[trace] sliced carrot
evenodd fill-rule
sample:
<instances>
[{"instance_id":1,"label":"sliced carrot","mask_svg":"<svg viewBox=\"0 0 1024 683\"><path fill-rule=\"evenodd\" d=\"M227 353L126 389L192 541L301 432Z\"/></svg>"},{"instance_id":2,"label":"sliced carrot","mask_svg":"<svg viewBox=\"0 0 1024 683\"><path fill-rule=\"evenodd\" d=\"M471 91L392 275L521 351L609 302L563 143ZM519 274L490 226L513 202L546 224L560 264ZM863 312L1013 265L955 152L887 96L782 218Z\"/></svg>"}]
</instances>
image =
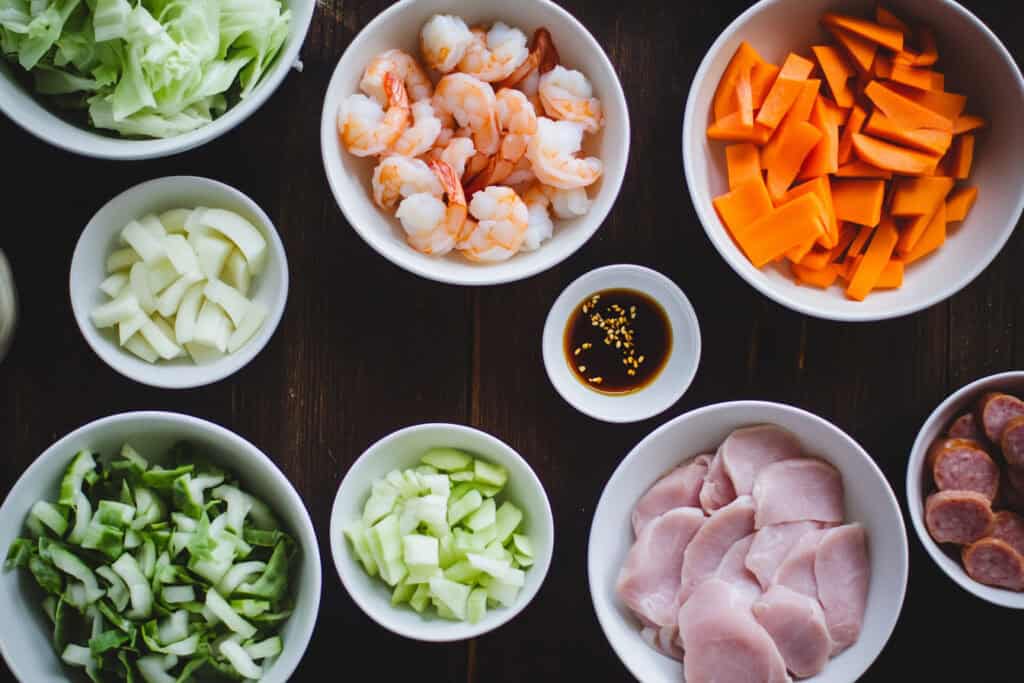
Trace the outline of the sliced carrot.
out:
<instances>
[{"instance_id":1,"label":"sliced carrot","mask_svg":"<svg viewBox=\"0 0 1024 683\"><path fill-rule=\"evenodd\" d=\"M767 95L758 113L756 120L758 124L772 128L777 127L798 98L804 87L804 82L779 76L775 81Z\"/></svg>"},{"instance_id":2,"label":"sliced carrot","mask_svg":"<svg viewBox=\"0 0 1024 683\"><path fill-rule=\"evenodd\" d=\"M951 132L954 117L946 117L912 99L904 96L895 90L898 84L884 84L877 80L869 83L865 90L865 95L888 117L898 126L910 129L925 128L932 128Z\"/></svg>"},{"instance_id":3,"label":"sliced carrot","mask_svg":"<svg viewBox=\"0 0 1024 683\"><path fill-rule=\"evenodd\" d=\"M828 178L823 175L791 188L775 205L780 206L808 193L813 193L818 196L829 218L826 234L820 237L817 244L825 248L831 248L835 246L839 237L839 223L835 215L834 206L831 189L831 184Z\"/></svg>"},{"instance_id":4,"label":"sliced carrot","mask_svg":"<svg viewBox=\"0 0 1024 683\"><path fill-rule=\"evenodd\" d=\"M842 28L830 26L829 30L844 49L858 69L862 72L871 72L878 48L877 44Z\"/></svg>"},{"instance_id":5,"label":"sliced carrot","mask_svg":"<svg viewBox=\"0 0 1024 683\"><path fill-rule=\"evenodd\" d=\"M885 184L884 180L862 179L834 179L831 183L831 188L835 215L838 220L848 221L861 225L872 227L879 224L885 195Z\"/></svg>"},{"instance_id":6,"label":"sliced carrot","mask_svg":"<svg viewBox=\"0 0 1024 683\"><path fill-rule=\"evenodd\" d=\"M827 121L838 127L844 126L849 117L852 108L840 107L834 100L823 94L819 94L818 98L823 108L823 112Z\"/></svg>"},{"instance_id":7,"label":"sliced carrot","mask_svg":"<svg viewBox=\"0 0 1024 683\"><path fill-rule=\"evenodd\" d=\"M821 20L825 26L833 26L847 30L863 38L897 52L903 50L904 40L904 34L902 30L896 29L866 20L854 17L832 13L826 13Z\"/></svg>"},{"instance_id":8,"label":"sliced carrot","mask_svg":"<svg viewBox=\"0 0 1024 683\"><path fill-rule=\"evenodd\" d=\"M768 94L780 71L780 67L767 62L759 62L754 65L751 74L751 81L753 100L753 105L755 109L761 108Z\"/></svg>"},{"instance_id":9,"label":"sliced carrot","mask_svg":"<svg viewBox=\"0 0 1024 683\"><path fill-rule=\"evenodd\" d=\"M902 255L909 253L915 248L918 242L926 231L937 211L937 206L936 211L932 211L928 213L912 217L906 220L900 233L900 238L897 247L897 251Z\"/></svg>"},{"instance_id":10,"label":"sliced carrot","mask_svg":"<svg viewBox=\"0 0 1024 683\"><path fill-rule=\"evenodd\" d=\"M934 172L941 157L930 155L905 148L865 135L858 133L853 136L853 143L855 151L859 158L879 168L903 175L926 175Z\"/></svg>"},{"instance_id":11,"label":"sliced carrot","mask_svg":"<svg viewBox=\"0 0 1024 683\"><path fill-rule=\"evenodd\" d=\"M773 130L755 123L754 126L743 126L741 116L737 110L711 124L707 130L707 135L710 139L734 142L752 142L758 144L765 144L770 138Z\"/></svg>"},{"instance_id":12,"label":"sliced carrot","mask_svg":"<svg viewBox=\"0 0 1024 683\"><path fill-rule=\"evenodd\" d=\"M900 288L903 283L905 267L903 262L897 259L891 259L883 269L875 285L875 289L893 289Z\"/></svg>"},{"instance_id":13,"label":"sliced carrot","mask_svg":"<svg viewBox=\"0 0 1024 683\"><path fill-rule=\"evenodd\" d=\"M949 121L955 121L964 111L966 104L966 97L955 93L922 90L901 84L889 82L888 87L903 97L938 114Z\"/></svg>"},{"instance_id":14,"label":"sliced carrot","mask_svg":"<svg viewBox=\"0 0 1024 683\"><path fill-rule=\"evenodd\" d=\"M839 178L868 178L888 180L892 178L892 172L874 166L862 160L856 158L839 167L834 175Z\"/></svg>"},{"instance_id":15,"label":"sliced carrot","mask_svg":"<svg viewBox=\"0 0 1024 683\"><path fill-rule=\"evenodd\" d=\"M894 66L893 60L889 57L885 55L879 54L874 63L872 71L877 78L889 79L891 77Z\"/></svg>"},{"instance_id":16,"label":"sliced carrot","mask_svg":"<svg viewBox=\"0 0 1024 683\"><path fill-rule=\"evenodd\" d=\"M952 150L950 174L957 179L963 180L969 177L970 171L972 166L974 153L975 137L973 134L964 134L957 137Z\"/></svg>"},{"instance_id":17,"label":"sliced carrot","mask_svg":"<svg viewBox=\"0 0 1024 683\"><path fill-rule=\"evenodd\" d=\"M751 77L752 65L746 65L741 71L737 81L735 97L740 115L741 124L745 126L752 127L754 123L753 95L751 81Z\"/></svg>"},{"instance_id":18,"label":"sliced carrot","mask_svg":"<svg viewBox=\"0 0 1024 683\"><path fill-rule=\"evenodd\" d=\"M791 263L790 267L795 278L799 283L823 289L826 289L834 284L839 275L840 267L835 264L830 264L820 269L815 269L807 267L799 263Z\"/></svg>"},{"instance_id":19,"label":"sliced carrot","mask_svg":"<svg viewBox=\"0 0 1024 683\"><path fill-rule=\"evenodd\" d=\"M813 270L820 270L831 264L832 249L823 249L819 247L814 247L797 263L806 268Z\"/></svg>"},{"instance_id":20,"label":"sliced carrot","mask_svg":"<svg viewBox=\"0 0 1024 683\"><path fill-rule=\"evenodd\" d=\"M848 297L859 301L864 299L876 285L883 271L890 260L898 238L897 230L891 218L886 217L879 225L870 245L852 275L846 291Z\"/></svg>"},{"instance_id":21,"label":"sliced carrot","mask_svg":"<svg viewBox=\"0 0 1024 683\"><path fill-rule=\"evenodd\" d=\"M929 89L935 91L945 91L945 75L939 72L933 71L931 73L931 84Z\"/></svg>"},{"instance_id":22,"label":"sliced carrot","mask_svg":"<svg viewBox=\"0 0 1024 683\"><path fill-rule=\"evenodd\" d=\"M982 128L986 125L986 120L980 116L968 115L961 115L954 121L953 130L953 135L958 135L963 133L970 132Z\"/></svg>"},{"instance_id":23,"label":"sliced carrot","mask_svg":"<svg viewBox=\"0 0 1024 683\"><path fill-rule=\"evenodd\" d=\"M880 111L876 110L871 115L863 131L869 134L925 152L941 156L947 152L953 140L953 132L937 130L932 128L922 128L908 129L899 125Z\"/></svg>"},{"instance_id":24,"label":"sliced carrot","mask_svg":"<svg viewBox=\"0 0 1024 683\"><path fill-rule=\"evenodd\" d=\"M896 29L905 34L910 34L910 27L887 8L880 4L876 5L876 11L875 15L877 23L881 25Z\"/></svg>"},{"instance_id":25,"label":"sliced carrot","mask_svg":"<svg viewBox=\"0 0 1024 683\"><path fill-rule=\"evenodd\" d=\"M860 256L869 239L874 232L876 228L865 226L861 226L856 235L850 244L849 248L845 257L844 262L849 262L851 258Z\"/></svg>"},{"instance_id":26,"label":"sliced carrot","mask_svg":"<svg viewBox=\"0 0 1024 683\"><path fill-rule=\"evenodd\" d=\"M833 46L812 46L812 50L825 77L836 103L842 107L852 107L854 100L854 94L849 82L856 74L855 70L847 61L843 53Z\"/></svg>"},{"instance_id":27,"label":"sliced carrot","mask_svg":"<svg viewBox=\"0 0 1024 683\"><path fill-rule=\"evenodd\" d=\"M785 257L792 263L799 263L804 260L811 251L817 242L817 240L813 238L805 242L792 248L785 253Z\"/></svg>"},{"instance_id":28,"label":"sliced carrot","mask_svg":"<svg viewBox=\"0 0 1024 683\"><path fill-rule=\"evenodd\" d=\"M779 125L774 131L762 151L761 160L762 168L767 168L773 161L781 148L782 144L788 133L796 124L807 121L810 115L820 87L820 79L809 79L803 82L801 93Z\"/></svg>"},{"instance_id":29,"label":"sliced carrot","mask_svg":"<svg viewBox=\"0 0 1024 683\"><path fill-rule=\"evenodd\" d=\"M946 217L945 208L943 204L933 217L923 234L913 249L902 257L903 264L908 265L935 251L946 241Z\"/></svg>"},{"instance_id":30,"label":"sliced carrot","mask_svg":"<svg viewBox=\"0 0 1024 683\"><path fill-rule=\"evenodd\" d=\"M737 241L755 267L760 268L783 255L792 248L816 239L824 230L827 217L818 197L813 194L807 194L790 203L780 206L748 226L742 232L742 238Z\"/></svg>"},{"instance_id":31,"label":"sliced carrot","mask_svg":"<svg viewBox=\"0 0 1024 683\"><path fill-rule=\"evenodd\" d=\"M822 137L816 146L810 152L805 160L798 176L799 179L808 179L834 173L838 170L838 154L839 128L832 118L820 94L817 99L809 121L822 133Z\"/></svg>"},{"instance_id":32,"label":"sliced carrot","mask_svg":"<svg viewBox=\"0 0 1024 683\"><path fill-rule=\"evenodd\" d=\"M771 212L774 208L763 182L759 176L740 184L734 189L727 193L715 198L712 202L719 216L735 240L739 242L749 226L763 216Z\"/></svg>"},{"instance_id":33,"label":"sliced carrot","mask_svg":"<svg viewBox=\"0 0 1024 683\"><path fill-rule=\"evenodd\" d=\"M844 222L840 224L839 237L836 244L831 251L830 261L837 261L844 257L846 253L860 232L860 227L850 223Z\"/></svg>"},{"instance_id":34,"label":"sliced carrot","mask_svg":"<svg viewBox=\"0 0 1024 683\"><path fill-rule=\"evenodd\" d=\"M752 65L764 61L751 45L744 41L740 45L725 70L720 80L713 99L713 115L715 120L720 120L739 109L735 97L736 86L743 72L748 71Z\"/></svg>"},{"instance_id":35,"label":"sliced carrot","mask_svg":"<svg viewBox=\"0 0 1024 683\"><path fill-rule=\"evenodd\" d=\"M802 81L807 79L813 70L814 66L813 62L795 53L789 53L779 73L779 77Z\"/></svg>"},{"instance_id":36,"label":"sliced carrot","mask_svg":"<svg viewBox=\"0 0 1024 683\"><path fill-rule=\"evenodd\" d=\"M907 85L924 90L932 90L935 82L933 77L936 73L930 70L916 67L910 64L907 64L900 60L895 60L890 78L895 82Z\"/></svg>"},{"instance_id":37,"label":"sliced carrot","mask_svg":"<svg viewBox=\"0 0 1024 683\"><path fill-rule=\"evenodd\" d=\"M727 146L726 151L727 170L730 190L736 189L739 185L748 180L761 177L760 161L758 148L753 143L741 143Z\"/></svg>"},{"instance_id":38,"label":"sliced carrot","mask_svg":"<svg viewBox=\"0 0 1024 683\"><path fill-rule=\"evenodd\" d=\"M853 152L852 139L853 134L860 132L867 116L866 112L859 104L855 104L852 109L843 129L840 139L838 150L838 164L845 164L850 161Z\"/></svg>"},{"instance_id":39,"label":"sliced carrot","mask_svg":"<svg viewBox=\"0 0 1024 683\"><path fill-rule=\"evenodd\" d=\"M932 215L937 209L939 204L944 202L952 189L954 184L953 178L934 177L901 178L896 181L889 209L891 215L899 217L910 216Z\"/></svg>"},{"instance_id":40,"label":"sliced carrot","mask_svg":"<svg viewBox=\"0 0 1024 683\"><path fill-rule=\"evenodd\" d=\"M938 60L938 52L936 39L932 29L925 27L921 27L917 33L918 40L922 51L915 58L914 65L920 67L925 67L934 65Z\"/></svg>"},{"instance_id":41,"label":"sliced carrot","mask_svg":"<svg viewBox=\"0 0 1024 683\"><path fill-rule=\"evenodd\" d=\"M956 189L948 196L946 202L947 222L959 222L965 220L968 214L976 201L978 193L978 188L965 186Z\"/></svg>"},{"instance_id":42,"label":"sliced carrot","mask_svg":"<svg viewBox=\"0 0 1024 683\"><path fill-rule=\"evenodd\" d=\"M773 199L780 198L785 194L796 178L807 156L823 137L822 133L813 125L807 122L801 122L784 131L785 136L781 142L781 146L777 153L767 167L767 185L769 194Z\"/></svg>"}]
</instances>

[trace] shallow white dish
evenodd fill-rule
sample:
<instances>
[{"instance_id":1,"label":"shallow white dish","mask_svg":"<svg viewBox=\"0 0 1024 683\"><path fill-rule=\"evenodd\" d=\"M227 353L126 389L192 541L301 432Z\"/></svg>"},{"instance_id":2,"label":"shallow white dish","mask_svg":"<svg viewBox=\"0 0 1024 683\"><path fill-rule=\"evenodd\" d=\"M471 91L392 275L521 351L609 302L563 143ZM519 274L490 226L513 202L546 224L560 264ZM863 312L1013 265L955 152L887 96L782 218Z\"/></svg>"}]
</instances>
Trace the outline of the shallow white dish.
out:
<instances>
[{"instance_id":1,"label":"shallow white dish","mask_svg":"<svg viewBox=\"0 0 1024 683\"><path fill-rule=\"evenodd\" d=\"M842 472L848 521L862 522L867 531L872 574L863 630L856 643L828 663L821 674L805 680L815 683L847 683L858 679L882 651L898 619L905 595L908 572L908 551L906 533L898 502L883 474L867 453L850 437L826 420L792 406L758 401L739 401L712 405L682 415L652 432L629 453L613 474L603 492L594 515L588 547L588 577L594 607L607 639L629 670L643 683L674 683L682 679L682 664L656 652L641 639L639 622L617 598L614 584L634 538L630 519L634 504L655 481L685 459L716 449L730 432L740 427L757 424L774 424L792 432L800 441L806 454L824 458Z\"/></svg>"},{"instance_id":2,"label":"shallow white dish","mask_svg":"<svg viewBox=\"0 0 1024 683\"><path fill-rule=\"evenodd\" d=\"M1024 106L1024 80L1015 61L995 35L971 13L952 0L893 0L890 7L905 20L934 27L941 57L938 68L946 73L949 89L968 95L968 112L988 118L989 126L980 132L974 166L968 184L979 187L979 198L964 224L952 228L948 245L908 268L902 289L873 292L864 302L848 300L839 286L824 290L796 285L782 265L756 269L731 239L714 210L712 199L728 190L724 143L706 139L711 100L724 69L741 42L747 40L765 59L780 64L790 50L809 55L809 47L832 38L818 23L824 11L839 11L866 17L873 16L875 0L761 0L732 22L712 45L697 71L686 106L682 139L684 167L691 198L709 239L728 264L753 287L780 304L809 316L842 321L871 321L898 317L920 311L948 298L964 288L990 264L1012 234L1024 207L1024 128L1018 122Z\"/></svg>"},{"instance_id":3,"label":"shallow white dish","mask_svg":"<svg viewBox=\"0 0 1024 683\"><path fill-rule=\"evenodd\" d=\"M0 110L19 126L36 137L56 147L85 156L105 159L128 160L150 159L172 155L200 146L224 134L242 122L257 110L279 86L296 62L312 18L316 0L282 0L292 13L288 36L270 70L247 98L239 102L210 124L191 132L166 139L127 139L68 122L27 89L13 75L11 71L22 68L0 57Z\"/></svg>"},{"instance_id":4,"label":"shallow white dish","mask_svg":"<svg viewBox=\"0 0 1024 683\"><path fill-rule=\"evenodd\" d=\"M351 467L341 483L333 505L329 528L330 546L335 566L343 585L356 604L373 620L385 628L401 636L426 642L446 642L474 638L497 628L511 620L530 603L543 583L551 563L554 543L554 526L550 504L542 484L528 463L508 445L493 436L472 428L453 424L421 424L394 432L369 447ZM453 447L507 468L510 477L501 498L511 502L524 511L523 532L530 538L535 554L535 564L526 570L526 581L514 607L489 608L484 618L476 624L440 619L429 607L421 616L406 605L395 607L390 604L391 590L382 580L369 576L355 558L343 533L344 526L361 515L373 482L384 477L391 470L416 466L424 452L434 447Z\"/></svg>"},{"instance_id":5,"label":"shallow white dish","mask_svg":"<svg viewBox=\"0 0 1024 683\"><path fill-rule=\"evenodd\" d=\"M513 3L501 0L402 0L381 13L356 36L340 60L328 86L321 119L321 148L328 181L336 200L349 224L372 248L399 267L431 280L462 285L492 285L523 279L555 266L578 250L596 232L609 213L619 193L629 157L630 125L626 100L614 68L600 44L574 17L550 0L519 0ZM400 48L418 57L420 29L436 13L459 15L470 25L501 20L531 35L541 25L550 30L564 66L580 70L589 78L605 109L606 126L597 136L587 136L585 151L604 160L604 177L587 191L594 203L586 217L556 223L554 236L534 252L520 253L500 264L475 264L454 253L440 259L417 252L406 243L400 223L373 204L370 183L376 160L357 158L343 149L336 133L336 118L341 103L357 91L360 78L372 58L387 49Z\"/></svg>"},{"instance_id":6,"label":"shallow white dish","mask_svg":"<svg viewBox=\"0 0 1024 683\"><path fill-rule=\"evenodd\" d=\"M689 300L674 282L656 271L638 265L620 264L595 269L577 279L566 288L554 303L547 317L542 338L542 350L545 368L551 382L560 395L575 408L586 415L608 422L634 422L657 415L672 406L687 390L698 369L701 352L701 338L697 316ZM568 363L564 348L565 328L574 310L593 293L608 289L632 289L646 294L661 305L668 317L672 330L672 345L667 363L653 382L636 392L623 395L602 394L582 384Z\"/></svg>"},{"instance_id":7,"label":"shallow white dish","mask_svg":"<svg viewBox=\"0 0 1024 683\"><path fill-rule=\"evenodd\" d=\"M267 344L283 316L289 287L288 266L284 247L271 220L255 202L238 190L217 181L194 176L172 176L149 181L133 187L116 196L98 211L83 230L73 253L70 277L70 296L75 319L88 344L104 362L121 374L140 383L163 388L192 388L209 384L225 378L247 365ZM107 276L105 265L107 256L116 248L121 230L131 220L175 208L194 208L199 206L227 209L239 213L259 229L266 240L268 253L264 269L253 281L249 297L263 304L268 310L267 318L252 339L236 352L209 364L197 365L188 357L150 364L117 345L116 328L102 330L95 327L90 317L91 311L110 299L99 290L99 285Z\"/></svg>"},{"instance_id":8,"label":"shallow white dish","mask_svg":"<svg viewBox=\"0 0 1024 683\"><path fill-rule=\"evenodd\" d=\"M927 475L924 465L930 446L947 428L956 417L973 409L974 404L987 392L1001 391L1024 397L1024 371L1012 371L981 378L963 387L944 400L929 416L917 435L908 460L906 480L906 492L912 525L920 541L934 562L955 582L962 588L976 596L991 603L1007 608L1024 609L1024 593L984 585L974 580L966 573L960 560L947 554L932 538L924 522L924 502L928 488Z\"/></svg>"},{"instance_id":9,"label":"shallow white dish","mask_svg":"<svg viewBox=\"0 0 1024 683\"><path fill-rule=\"evenodd\" d=\"M155 462L177 441L186 440L202 447L204 456L237 474L245 488L268 503L288 531L295 537L299 550L291 579L296 607L282 629L283 652L261 679L262 683L285 683L298 665L312 636L317 617L321 588L321 565L315 530L300 496L273 462L253 444L218 425L189 416L165 412L140 412L119 414L97 420L75 430L45 450L20 477L0 507L0 548L6 549L21 532L31 506L40 499L56 500L63 473L76 451L87 448L98 454L117 452L126 441ZM5 620L19 627L0 629L0 652L14 676L23 683L64 683L75 679L52 649L52 626L39 605L41 594L33 579L22 571L0 571L0 596L3 600Z\"/></svg>"}]
</instances>

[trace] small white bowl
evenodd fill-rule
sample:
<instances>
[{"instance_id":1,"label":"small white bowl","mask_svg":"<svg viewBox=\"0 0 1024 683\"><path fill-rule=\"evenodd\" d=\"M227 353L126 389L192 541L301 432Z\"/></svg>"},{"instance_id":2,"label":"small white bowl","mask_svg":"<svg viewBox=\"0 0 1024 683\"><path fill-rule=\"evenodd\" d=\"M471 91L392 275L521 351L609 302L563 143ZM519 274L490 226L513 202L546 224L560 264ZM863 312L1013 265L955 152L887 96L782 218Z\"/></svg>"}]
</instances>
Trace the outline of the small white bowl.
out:
<instances>
[{"instance_id":1,"label":"small white bowl","mask_svg":"<svg viewBox=\"0 0 1024 683\"><path fill-rule=\"evenodd\" d=\"M557 391L570 405L588 416L608 422L623 423L644 420L668 409L680 399L690 385L698 369L701 353L701 337L697 316L689 300L674 282L660 273L638 265L620 264L595 269L578 278L565 289L552 306L545 323L542 340L542 350L545 369L550 380ZM584 385L573 372L565 355L564 338L566 327L575 309L595 292L609 289L630 289L646 294L662 306L670 322L672 338L670 354L665 366L653 381L639 391L621 395L602 394Z\"/></svg>"},{"instance_id":2,"label":"small white bowl","mask_svg":"<svg viewBox=\"0 0 1024 683\"><path fill-rule=\"evenodd\" d=\"M996 36L975 16L953 0L893 0L891 9L908 21L932 26L937 34L942 69L950 89L968 95L968 112L985 116L990 125L979 134L978 150L968 184L979 188L978 200L964 224L952 228L948 245L909 268L902 289L873 292L863 303L847 299L839 286L823 290L797 285L781 265L756 269L731 239L712 206L712 199L728 190L724 149L725 143L707 140L706 129L711 122L711 101L723 71L740 43L747 40L765 59L781 64L790 50L809 55L809 47L832 38L818 23L823 12L838 11L865 17L873 16L875 0L760 0L731 23L713 44L696 72L686 107L682 140L684 165L691 198L709 239L729 265L752 286L781 305L810 316L840 321L872 321L904 316L932 306L962 290L992 262L1011 235L1024 209L1024 128L1018 121L1024 106L1024 79L1015 61Z\"/></svg>"},{"instance_id":3,"label":"small white bowl","mask_svg":"<svg viewBox=\"0 0 1024 683\"><path fill-rule=\"evenodd\" d=\"M23 531L24 522L33 504L41 499L56 500L61 478L74 453L84 448L103 454L117 452L126 441L154 462L177 441L186 440L202 448L204 456L237 474L245 488L268 503L301 549L291 577L295 600L294 612L282 627L283 652L261 678L262 683L284 683L289 679L306 650L316 622L321 590L321 565L315 530L301 498L278 467L254 445L218 425L190 416L165 412L136 412L108 416L80 427L46 449L19 478L0 507L0 547L6 549ZM23 683L64 683L76 679L52 649L52 626L39 605L40 592L33 579L21 571L0 571L0 596L4 600L4 619L18 627L0 629L0 652L14 676Z\"/></svg>"},{"instance_id":4,"label":"small white bowl","mask_svg":"<svg viewBox=\"0 0 1024 683\"><path fill-rule=\"evenodd\" d=\"M956 417L971 410L984 393L1000 391L1024 397L1024 371L1012 371L981 378L963 387L944 400L928 417L918 434L913 445L907 467L906 482L906 492L912 525L920 541L934 562L959 586L974 595L993 604L1014 609L1024 609L1024 593L985 585L978 582L967 575L959 558L950 556L932 538L924 522L924 503L930 484L930 478L924 469L928 450L934 441L941 436Z\"/></svg>"},{"instance_id":5,"label":"small white bowl","mask_svg":"<svg viewBox=\"0 0 1024 683\"><path fill-rule=\"evenodd\" d=\"M333 505L329 528L331 553L342 584L355 602L370 618L388 630L404 637L425 642L446 642L470 639L491 631L510 621L530 603L542 585L551 563L554 544L554 527L551 507L543 486L530 466L515 450L495 437L470 427L451 424L420 424L394 432L369 447L350 468L340 485ZM476 624L446 620L438 617L429 608L420 615L406 605L395 607L390 604L391 590L380 578L370 578L355 558L343 533L344 526L361 515L373 482L384 477L389 471L417 466L423 453L434 447L452 447L505 467L509 474L508 483L501 496L524 511L523 532L530 538L535 554L535 564L526 570L526 582L514 607L489 608L484 619Z\"/></svg>"},{"instance_id":6,"label":"small white bowl","mask_svg":"<svg viewBox=\"0 0 1024 683\"><path fill-rule=\"evenodd\" d=\"M268 343L283 316L289 287L288 265L283 244L271 220L255 202L238 190L217 181L194 176L170 176L136 185L113 198L94 215L81 234L72 257L70 279L70 296L75 319L88 344L111 368L128 378L155 387L178 389L199 387L216 382L235 373L250 362ZM120 347L116 338L116 328L97 329L89 316L95 308L109 300L98 288L107 275L105 266L107 257L118 245L120 232L130 220L175 208L193 208L198 206L227 209L239 213L260 229L267 242L268 255L264 269L253 281L249 297L263 304L268 310L267 318L254 337L236 352L209 364L197 365L188 357L150 364Z\"/></svg>"},{"instance_id":7,"label":"small white bowl","mask_svg":"<svg viewBox=\"0 0 1024 683\"><path fill-rule=\"evenodd\" d=\"M111 132L106 132L70 123L23 85L13 72L24 70L0 57L0 110L24 130L53 146L88 157L118 160L139 160L170 156L198 147L228 132L255 112L279 86L298 59L316 5L315 0L283 0L284 5L292 12L288 36L270 70L247 98L237 103L213 122L194 131L165 139L136 139L122 138Z\"/></svg>"},{"instance_id":8,"label":"small white bowl","mask_svg":"<svg viewBox=\"0 0 1024 683\"><path fill-rule=\"evenodd\" d=\"M629 156L630 126L628 107L616 71L601 45L570 13L548 0L401 0L377 16L353 40L338 63L327 89L321 120L321 148L328 181L335 198L349 224L376 251L401 268L431 280L460 285L493 285L524 279L555 266L581 248L599 228L608 215L620 191ZM399 48L419 57L419 30L436 13L459 15L470 25L503 21L531 36L537 27L548 27L565 67L581 70L590 80L605 109L606 127L596 136L587 135L585 151L604 160L604 177L587 191L594 202L589 213L581 218L557 222L554 236L534 252L520 253L503 263L475 264L454 253L442 258L420 254L406 243L400 222L377 207L372 200L371 180L376 161L352 156L339 143L336 126L337 113L344 99L358 92L358 84L365 69L373 57L388 49Z\"/></svg>"},{"instance_id":9,"label":"small white bowl","mask_svg":"<svg viewBox=\"0 0 1024 683\"><path fill-rule=\"evenodd\" d=\"M843 477L847 520L865 525L872 571L863 630L858 640L847 650L829 662L822 673L804 680L815 683L846 683L857 680L881 652L895 627L905 596L908 571L907 539L899 504L883 473L858 443L833 424L813 414L791 406L759 401L740 401L711 405L682 415L652 432L627 455L606 485L595 512L588 546L588 576L592 599L601 627L616 653L636 678L645 683L674 683L682 677L682 664L655 651L641 639L639 622L618 599L615 590L616 579L634 539L630 518L635 503L658 478L680 463L703 452L713 452L734 429L752 424L775 424L793 433L800 441L806 454L823 458L835 466Z\"/></svg>"}]
</instances>

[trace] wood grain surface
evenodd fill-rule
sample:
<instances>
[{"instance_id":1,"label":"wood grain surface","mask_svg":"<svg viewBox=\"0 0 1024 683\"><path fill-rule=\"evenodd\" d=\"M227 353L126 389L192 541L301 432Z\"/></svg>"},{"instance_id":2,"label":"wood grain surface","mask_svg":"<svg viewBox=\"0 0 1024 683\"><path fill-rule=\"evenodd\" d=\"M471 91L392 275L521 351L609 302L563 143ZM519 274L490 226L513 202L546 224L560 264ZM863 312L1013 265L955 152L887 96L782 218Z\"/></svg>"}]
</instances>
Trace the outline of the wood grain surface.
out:
<instances>
[{"instance_id":1,"label":"wood grain surface","mask_svg":"<svg viewBox=\"0 0 1024 683\"><path fill-rule=\"evenodd\" d=\"M698 62L721 30L749 4L744 0L566 0L562 3L591 30L616 66L629 101L634 132L629 170L615 210L593 240L561 266L523 282L486 290L442 286L403 272L373 253L345 222L326 185L317 138L322 99L334 65L357 32L389 3L379 0L322 0L302 52L304 71L291 74L262 109L234 131L198 150L160 161L115 163L79 158L50 147L0 117L0 148L5 169L0 245L12 262L23 312L12 351L0 367L0 485L5 494L32 460L58 437L95 418L136 408L180 411L218 422L257 444L278 463L308 504L322 547L324 586L317 631L294 681L357 679L486 682L500 681L631 680L602 635L590 604L585 559L591 517L604 484L628 450L653 428L676 415L713 402L751 398L788 402L813 411L851 433L879 463L902 500L906 457L922 420L950 391L984 374L1024 367L1024 297L1020 274L1024 245L1020 230L984 274L952 299L911 317L875 324L839 324L806 318L764 299L731 271L707 241L684 189L678 141L683 105ZM551 573L535 601L512 623L476 641L444 645L419 644L390 634L365 617L343 590L331 563L326 529L335 490L350 464L374 441L397 428L425 421L469 423L510 442L537 470L552 501L558 539ZM209 388L175 392L148 388L118 376L91 352L74 325L66 286L71 254L80 229L107 199L140 181L172 174L201 174L231 184L254 198L278 224L289 257L292 287L285 317L268 347L242 372ZM645 422L626 426L598 423L575 412L557 396L541 368L540 335L547 309L567 283L594 267L619 262L641 263L669 275L685 290L697 310L705 343L700 371L691 389L669 412ZM912 536L910 586L902 618L888 646L863 681L1021 681L1021 616L970 597L938 571ZM968 0L963 3L991 27L1018 60L1024 52L1018 2Z\"/></svg>"}]
</instances>

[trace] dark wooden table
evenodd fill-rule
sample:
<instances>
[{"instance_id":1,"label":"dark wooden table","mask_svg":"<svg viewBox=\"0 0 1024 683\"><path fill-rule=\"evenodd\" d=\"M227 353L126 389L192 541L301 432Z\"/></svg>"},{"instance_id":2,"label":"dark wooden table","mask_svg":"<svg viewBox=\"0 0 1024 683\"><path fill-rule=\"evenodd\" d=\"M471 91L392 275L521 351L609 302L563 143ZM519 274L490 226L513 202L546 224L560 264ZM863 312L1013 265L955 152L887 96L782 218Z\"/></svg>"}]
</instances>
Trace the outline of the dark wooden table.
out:
<instances>
[{"instance_id":1,"label":"dark wooden table","mask_svg":"<svg viewBox=\"0 0 1024 683\"><path fill-rule=\"evenodd\" d=\"M317 631L294 681L336 680L350 672L383 680L492 681L630 680L597 625L588 594L585 558L591 517L604 483L630 448L654 427L677 415L708 403L747 398L788 402L816 412L852 434L877 460L902 499L906 458L920 422L950 391L980 376L1024 366L1024 297L1020 276L1024 237L1019 231L985 273L953 299L911 317L877 324L835 324L798 315L761 297L730 270L707 241L684 189L678 141L684 100L698 63L719 32L748 5L747 1L570 0L564 3L595 35L617 67L631 107L634 133L629 171L615 211L595 238L562 266L523 282L485 290L441 286L403 272L373 253L346 223L327 189L317 137L322 97L335 64L355 34L389 3L379 0L321 1L302 53L305 71L292 74L264 107L236 130L199 150L156 162L110 163L76 157L49 147L0 117L0 148L5 169L1 247L11 259L22 301L22 318L10 356L0 365L0 430L5 448L0 479L5 494L36 455L68 431L101 416L137 409L175 410L213 420L245 436L276 460L308 504L322 547L324 586ZM351 463L369 444L397 428L426 421L463 422L494 433L521 451L542 478L554 508L558 538L553 567L538 597L514 622L476 641L444 645L419 644L390 634L370 621L344 593L331 563L326 530L335 489ZM293 285L285 318L267 349L242 372L210 388L175 392L147 388L116 375L91 352L73 324L67 290L68 266L77 235L93 213L113 195L141 181L171 174L200 174L228 182L255 198L276 222L288 250ZM687 292L699 314L705 345L700 371L687 395L667 413L643 423L621 426L600 423L578 414L557 396L541 367L540 334L548 306L568 282L594 267L617 262L639 262L669 275ZM864 680L893 681L910 674L927 681L1020 681L1022 617L969 596L941 574L911 537L911 580L903 614L892 640ZM1015 2L972 0L964 3L995 31L1019 60L1024 49Z\"/></svg>"}]
</instances>

